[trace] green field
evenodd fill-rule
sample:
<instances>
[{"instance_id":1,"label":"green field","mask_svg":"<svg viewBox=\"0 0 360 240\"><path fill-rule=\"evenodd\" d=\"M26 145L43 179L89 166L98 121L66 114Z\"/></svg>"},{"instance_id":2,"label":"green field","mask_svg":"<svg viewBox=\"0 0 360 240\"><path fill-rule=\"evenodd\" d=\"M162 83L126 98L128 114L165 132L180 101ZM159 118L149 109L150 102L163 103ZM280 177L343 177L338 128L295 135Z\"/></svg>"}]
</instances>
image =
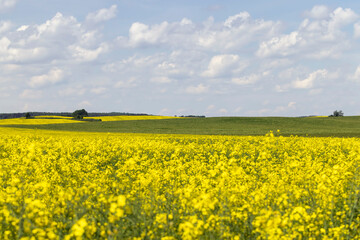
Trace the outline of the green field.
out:
<instances>
[{"instance_id":1,"label":"green field","mask_svg":"<svg viewBox=\"0 0 360 240\"><path fill-rule=\"evenodd\" d=\"M11 127L70 131L103 132L138 133L182 134L221 135L263 135L271 131L277 132L278 128L283 136L295 135L302 136L315 136L326 137L330 136L337 137L360 137L360 116L351 116L349 117L307 117L303 118L289 117L221 117L199 118L180 118L157 120L116 121L110 122L88 122L83 124L73 123L60 124L38 125L16 125Z\"/></svg>"}]
</instances>

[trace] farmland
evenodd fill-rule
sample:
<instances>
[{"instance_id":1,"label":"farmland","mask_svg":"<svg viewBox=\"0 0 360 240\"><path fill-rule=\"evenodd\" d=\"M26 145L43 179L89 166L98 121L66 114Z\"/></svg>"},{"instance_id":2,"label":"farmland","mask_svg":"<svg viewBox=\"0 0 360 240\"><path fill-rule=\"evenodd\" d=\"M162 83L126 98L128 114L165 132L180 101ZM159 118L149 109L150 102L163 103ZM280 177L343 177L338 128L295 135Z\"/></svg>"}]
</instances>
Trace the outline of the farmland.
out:
<instances>
[{"instance_id":1,"label":"farmland","mask_svg":"<svg viewBox=\"0 0 360 240\"><path fill-rule=\"evenodd\" d=\"M168 134L224 135L241 135L245 136L252 135L262 136L271 131L275 132L280 128L282 136L289 136L294 135L301 136L324 137L360 137L360 116L342 117L307 117L303 118L287 117L224 117L202 118L178 118L151 116L121 116L119 117L101 117L102 122L87 122L83 124L84 122L59 119L42 119L44 122L38 124L41 119L3 120L0 120L0 126L9 125L10 127L14 126L12 122L16 122L16 127L21 128L43 129L50 130L96 132L145 133ZM52 124L53 122L58 124Z\"/></svg>"},{"instance_id":2,"label":"farmland","mask_svg":"<svg viewBox=\"0 0 360 240\"><path fill-rule=\"evenodd\" d=\"M359 174L360 142L358 138L284 136L275 130L277 125L290 135L300 131L299 121L307 121L308 127L302 131L303 135L312 134L357 134L356 117L338 119L333 118L295 119L293 123L288 119L276 118L258 119L251 129L249 119L220 118L208 119L167 119L124 121L16 125L18 127L0 127L0 239L107 239L309 239L359 239L360 221L360 178ZM240 132L229 132L234 125L247 126L242 135L249 135L250 129L256 136L230 136ZM205 134L213 131L218 135L163 134L178 129L179 133L190 133L193 128L196 123L198 133ZM141 133L117 133L126 128L120 124L125 124L128 130ZM162 124L164 131L148 127ZM185 127L184 121L189 121L190 126ZM226 122L219 126L219 120ZM128 129L138 124L138 128Z\"/></svg>"}]
</instances>

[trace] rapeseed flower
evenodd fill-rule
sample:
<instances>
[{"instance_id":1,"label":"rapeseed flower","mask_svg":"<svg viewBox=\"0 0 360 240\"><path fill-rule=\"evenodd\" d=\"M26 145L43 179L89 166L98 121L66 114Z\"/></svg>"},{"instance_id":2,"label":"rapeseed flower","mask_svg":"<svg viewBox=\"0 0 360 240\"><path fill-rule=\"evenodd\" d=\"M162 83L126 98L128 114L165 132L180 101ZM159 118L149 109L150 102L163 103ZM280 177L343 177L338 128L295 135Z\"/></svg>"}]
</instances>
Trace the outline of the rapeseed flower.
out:
<instances>
[{"instance_id":1,"label":"rapeseed flower","mask_svg":"<svg viewBox=\"0 0 360 240\"><path fill-rule=\"evenodd\" d=\"M258 137L133 134L80 133L0 128L0 239L202 239L359 239L360 219L358 202L360 191L360 139L283 137L273 133Z\"/></svg>"}]
</instances>

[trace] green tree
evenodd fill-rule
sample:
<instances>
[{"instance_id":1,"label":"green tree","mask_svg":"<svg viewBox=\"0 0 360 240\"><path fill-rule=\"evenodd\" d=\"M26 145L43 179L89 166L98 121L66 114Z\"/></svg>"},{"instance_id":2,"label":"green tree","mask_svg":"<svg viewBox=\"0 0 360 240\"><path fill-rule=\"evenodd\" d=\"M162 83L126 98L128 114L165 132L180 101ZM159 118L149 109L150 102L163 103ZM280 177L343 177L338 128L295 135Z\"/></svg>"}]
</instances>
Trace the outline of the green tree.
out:
<instances>
[{"instance_id":1,"label":"green tree","mask_svg":"<svg viewBox=\"0 0 360 240\"><path fill-rule=\"evenodd\" d=\"M73 112L72 116L76 119L83 119L83 117L87 117L88 115L87 111L84 109L80 109L82 110L77 110Z\"/></svg>"},{"instance_id":2,"label":"green tree","mask_svg":"<svg viewBox=\"0 0 360 240\"><path fill-rule=\"evenodd\" d=\"M340 111L335 110L332 115L329 116L332 117L340 117L344 116L344 114L341 109Z\"/></svg>"},{"instance_id":3,"label":"green tree","mask_svg":"<svg viewBox=\"0 0 360 240\"><path fill-rule=\"evenodd\" d=\"M27 119L30 119L31 117L30 113L28 111L25 115L26 120Z\"/></svg>"}]
</instances>

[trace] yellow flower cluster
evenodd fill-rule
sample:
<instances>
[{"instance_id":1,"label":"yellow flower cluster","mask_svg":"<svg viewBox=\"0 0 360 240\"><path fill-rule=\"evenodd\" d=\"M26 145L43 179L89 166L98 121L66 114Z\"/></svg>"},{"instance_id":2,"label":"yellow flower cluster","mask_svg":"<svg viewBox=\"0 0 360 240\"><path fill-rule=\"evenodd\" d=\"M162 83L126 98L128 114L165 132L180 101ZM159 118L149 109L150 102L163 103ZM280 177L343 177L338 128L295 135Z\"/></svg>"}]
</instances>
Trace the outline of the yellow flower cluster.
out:
<instances>
[{"instance_id":1,"label":"yellow flower cluster","mask_svg":"<svg viewBox=\"0 0 360 240\"><path fill-rule=\"evenodd\" d=\"M35 125L50 124L73 123L84 123L84 121L79 121L75 120L71 117L57 116L36 116L36 117L28 119L24 118L2 119L0 119L0 126L3 125ZM143 120L150 120L171 119L176 117L160 116L151 116L146 115L142 116L141 115L139 116L113 116L91 117L85 117L85 119L100 119L103 121L122 121Z\"/></svg>"},{"instance_id":2,"label":"yellow flower cluster","mask_svg":"<svg viewBox=\"0 0 360 240\"><path fill-rule=\"evenodd\" d=\"M35 125L52 124L71 123L85 123L81 121L77 121L70 119L72 118L67 118L63 117L63 118L56 119L58 118L52 118L44 119L36 118L28 119L24 118L4 119L0 119L0 126L3 125Z\"/></svg>"},{"instance_id":3,"label":"yellow flower cluster","mask_svg":"<svg viewBox=\"0 0 360 240\"><path fill-rule=\"evenodd\" d=\"M0 239L165 239L360 239L360 139L283 137L272 134L256 137L128 134L80 133L0 128Z\"/></svg>"},{"instance_id":4,"label":"yellow flower cluster","mask_svg":"<svg viewBox=\"0 0 360 240\"><path fill-rule=\"evenodd\" d=\"M110 116L92 117L85 117L85 119L100 119L103 121L122 121L141 120L153 120L170 119L175 118L177 117L163 116L156 116L146 115L142 116L142 115L137 116L133 116L129 115L130 116L123 115L125 116Z\"/></svg>"}]
</instances>

